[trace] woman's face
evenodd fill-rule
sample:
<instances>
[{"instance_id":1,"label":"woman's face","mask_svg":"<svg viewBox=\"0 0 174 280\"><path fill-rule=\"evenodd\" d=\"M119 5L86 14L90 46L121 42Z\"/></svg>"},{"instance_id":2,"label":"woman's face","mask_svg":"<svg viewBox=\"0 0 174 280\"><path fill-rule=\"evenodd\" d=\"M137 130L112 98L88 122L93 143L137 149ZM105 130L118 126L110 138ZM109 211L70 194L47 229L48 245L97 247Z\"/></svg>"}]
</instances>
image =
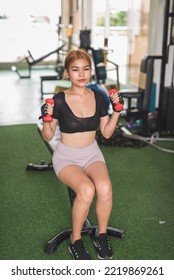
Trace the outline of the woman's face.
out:
<instances>
[{"instance_id":1,"label":"woman's face","mask_svg":"<svg viewBox=\"0 0 174 280\"><path fill-rule=\"evenodd\" d=\"M86 59L80 58L71 63L69 68L68 71L68 76L72 83L74 85L82 87L86 86L89 82L91 78L91 68L88 61Z\"/></svg>"}]
</instances>

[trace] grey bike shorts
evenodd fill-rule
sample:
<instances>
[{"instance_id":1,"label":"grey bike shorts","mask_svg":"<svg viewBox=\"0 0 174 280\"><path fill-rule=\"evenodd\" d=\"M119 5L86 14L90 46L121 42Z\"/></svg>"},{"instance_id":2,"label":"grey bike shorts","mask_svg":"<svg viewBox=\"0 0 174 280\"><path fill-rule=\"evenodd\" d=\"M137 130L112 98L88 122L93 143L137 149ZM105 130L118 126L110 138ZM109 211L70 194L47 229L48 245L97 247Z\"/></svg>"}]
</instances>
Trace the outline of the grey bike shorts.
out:
<instances>
[{"instance_id":1,"label":"grey bike shorts","mask_svg":"<svg viewBox=\"0 0 174 280\"><path fill-rule=\"evenodd\" d=\"M59 172L65 167L71 165L75 165L80 167L84 170L91 164L97 161L100 161L105 162L105 161L104 157L96 141L89 145L84 147L78 148L71 147L64 144L60 141L59 142L56 147L53 154L52 161L53 167L56 174L58 177Z\"/></svg>"}]
</instances>

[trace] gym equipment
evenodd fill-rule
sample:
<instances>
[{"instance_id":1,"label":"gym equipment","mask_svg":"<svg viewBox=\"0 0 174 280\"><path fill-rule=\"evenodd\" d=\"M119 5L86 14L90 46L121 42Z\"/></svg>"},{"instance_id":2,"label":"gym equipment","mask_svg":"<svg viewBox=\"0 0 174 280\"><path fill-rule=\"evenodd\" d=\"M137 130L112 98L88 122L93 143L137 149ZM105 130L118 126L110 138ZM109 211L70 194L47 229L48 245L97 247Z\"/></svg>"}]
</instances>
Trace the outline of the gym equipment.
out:
<instances>
[{"instance_id":1,"label":"gym equipment","mask_svg":"<svg viewBox=\"0 0 174 280\"><path fill-rule=\"evenodd\" d=\"M162 116L161 125L164 131L171 132L171 133L174 132L174 87L172 86L170 87L164 87L163 99Z\"/></svg>"},{"instance_id":2,"label":"gym equipment","mask_svg":"<svg viewBox=\"0 0 174 280\"><path fill-rule=\"evenodd\" d=\"M113 107L116 112L119 112L123 110L124 106L124 102L122 98L120 96L120 98L119 102L115 103ZM109 89L109 94L110 96L114 93L118 91L115 89L111 89L110 91ZM111 102L113 103L112 100Z\"/></svg>"},{"instance_id":3,"label":"gym equipment","mask_svg":"<svg viewBox=\"0 0 174 280\"><path fill-rule=\"evenodd\" d=\"M38 63L51 55L55 53L59 53L63 48L66 45L65 42L61 41L61 46L60 44L57 48L42 56L37 59L34 59L34 58L29 50L28 51L28 56L24 58L26 61L28 65L28 75L22 75L19 71L16 66L13 65L11 68L12 71L17 73L17 74L21 79L26 78L31 78L31 73L32 67Z\"/></svg>"},{"instance_id":4,"label":"gym equipment","mask_svg":"<svg viewBox=\"0 0 174 280\"><path fill-rule=\"evenodd\" d=\"M46 94L53 94L53 92L44 92L43 87L43 83L47 81L53 81L60 80L63 78L64 66L62 62L64 57L66 54L71 48L72 44L73 26L73 15L72 17L73 12L72 5L72 1L70 0L69 5L70 3L69 10L69 22L67 28L66 33L68 40L68 46L67 50L63 50L63 48L62 47L61 52L62 53L58 52L57 60L57 64L55 68L57 75L49 75L41 76L40 79L41 84L40 86L41 94L41 98L43 98L43 95ZM59 36L64 26L62 23L62 19L63 18L59 17L58 32L58 34ZM60 54L62 55L62 59L60 61Z\"/></svg>"},{"instance_id":5,"label":"gym equipment","mask_svg":"<svg viewBox=\"0 0 174 280\"><path fill-rule=\"evenodd\" d=\"M160 120L162 122L160 123L161 127L159 127L163 130L171 133L174 132L174 2L173 0L172 7L172 13L169 14L170 18L171 16L170 35L170 39L169 44L167 47L167 62L169 63L170 48L171 49L173 50L172 71L171 79L171 83L169 86L165 86L164 89L162 99L162 116ZM171 7L167 7L167 11L168 9ZM169 47L173 46L172 47L172 48Z\"/></svg>"},{"instance_id":6,"label":"gym equipment","mask_svg":"<svg viewBox=\"0 0 174 280\"><path fill-rule=\"evenodd\" d=\"M104 53L102 49L97 50L93 49L92 48L93 60L94 58L95 71L97 83L101 84L105 84L106 78L106 67L104 63Z\"/></svg>"},{"instance_id":7,"label":"gym equipment","mask_svg":"<svg viewBox=\"0 0 174 280\"><path fill-rule=\"evenodd\" d=\"M72 234L72 229L67 229L59 233L46 243L44 247L44 250L47 254L51 254L55 252L55 251L62 242L67 239L70 238L71 232ZM41 134L42 124L38 123L37 128L38 132L51 154L53 154L55 147L60 136L59 130L57 130L55 135L51 141L52 142L48 143L44 141ZM87 217L84 223L81 233L83 234L81 235L89 235L91 239L94 239L95 233L97 227L95 224L93 227ZM108 236L110 236L116 238L123 239L124 235L124 234L123 230L115 228L108 226L107 231ZM33 171L35 170L40 171L51 170L51 166L50 164L47 166L44 164L37 165L30 163L26 168L27 171ZM67 186L71 207L72 207L76 194ZM37 168L38 165L38 170Z\"/></svg>"},{"instance_id":8,"label":"gym equipment","mask_svg":"<svg viewBox=\"0 0 174 280\"><path fill-rule=\"evenodd\" d=\"M114 147L119 147L123 148L127 147L132 148L141 148L147 145L145 142L139 139L129 137L126 137L127 134L132 135L132 133L121 124L118 124L118 125L112 136L108 139L104 138L100 131L98 129L96 136L96 140L99 145L109 146ZM123 133L123 129L126 129L126 136L125 133L124 131Z\"/></svg>"},{"instance_id":9,"label":"gym equipment","mask_svg":"<svg viewBox=\"0 0 174 280\"><path fill-rule=\"evenodd\" d=\"M87 88L93 89L91 90L95 90L102 94L104 96L105 102L107 109L108 111L109 109L110 103L110 99L108 95L108 91L104 85L95 83L96 84L89 84L88 83Z\"/></svg>"},{"instance_id":10,"label":"gym equipment","mask_svg":"<svg viewBox=\"0 0 174 280\"><path fill-rule=\"evenodd\" d=\"M51 115L47 114L44 116L43 115L43 120L44 122L48 122L48 123L53 121L53 119ZM52 98L48 98L45 100L45 104L54 104L54 100Z\"/></svg>"},{"instance_id":11,"label":"gym equipment","mask_svg":"<svg viewBox=\"0 0 174 280\"><path fill-rule=\"evenodd\" d=\"M97 83L102 84L106 84L107 74L108 71L115 71L116 73L116 82L118 90L120 88L119 77L119 66L115 63L107 59L108 60L106 60L105 53L106 51L103 49L95 49L91 48L92 52L93 62L94 60L95 72L95 78L97 82ZM107 68L107 63L109 66L110 64L112 68ZM105 63L105 59L106 61Z\"/></svg>"},{"instance_id":12,"label":"gym equipment","mask_svg":"<svg viewBox=\"0 0 174 280\"><path fill-rule=\"evenodd\" d=\"M153 81L154 63L155 60L161 60L162 56L143 55L140 66L140 68L139 83L138 88L132 89L127 89L119 90L119 92L123 98L123 99L127 99L127 108L125 108L125 118L127 122L135 122L137 119L142 121L141 129L141 133L145 135L151 134L151 131L149 131L148 124L148 118L150 103L151 94ZM132 101L134 101L134 105L133 103Z\"/></svg>"},{"instance_id":13,"label":"gym equipment","mask_svg":"<svg viewBox=\"0 0 174 280\"><path fill-rule=\"evenodd\" d=\"M97 84L105 84L107 77L107 72L110 71L115 71L116 73L116 78L117 88L119 89L120 86L119 81L119 68L117 64L112 61L108 60L107 58L106 41L108 45L108 39L105 39L105 44L104 49L95 49L90 46L91 42L91 37L90 39L91 31L86 29L80 31L80 48L83 48L87 50L92 57L93 59L95 71L94 78L95 79ZM107 68L107 64L112 67L113 68Z\"/></svg>"},{"instance_id":14,"label":"gym equipment","mask_svg":"<svg viewBox=\"0 0 174 280\"><path fill-rule=\"evenodd\" d=\"M170 63L169 58L169 49L171 45L174 46L174 27L173 23L174 15L174 0L166 0L164 6L163 36L162 47L162 55L159 56L147 55L142 58L140 69L140 76L139 85L137 90L121 90L120 92L123 98L127 98L128 102L128 107L125 111L126 115L125 117L127 121L133 124L139 119L142 123L139 133L145 136L149 136L156 131L161 135L166 135L173 134L174 130L174 88L173 84L174 76L174 55L173 58L172 77L171 86L164 86L166 68L166 64ZM153 75L153 66L156 59L161 59L161 68L159 96L159 105L157 109L156 114L150 115L149 112L149 107L150 97L152 89ZM170 36L168 36L169 21L170 19ZM136 101L136 106L132 106L132 100ZM169 40L169 45L167 46L168 38ZM172 7L172 11L170 12L171 7Z\"/></svg>"},{"instance_id":15,"label":"gym equipment","mask_svg":"<svg viewBox=\"0 0 174 280\"><path fill-rule=\"evenodd\" d=\"M145 145L150 145L155 148L161 151L169 153L174 153L174 150L166 148L165 148L160 145L154 144L158 141L174 141L174 139L170 137L168 138L161 138L158 131L153 132L150 137L146 137L139 134L134 131L133 134L131 131L121 124L118 124L118 125L115 131L112 136L108 139L106 139L101 135L100 131L97 131L96 139L99 145L109 146L116 147L114 146L122 147L141 148L147 146Z\"/></svg>"},{"instance_id":16,"label":"gym equipment","mask_svg":"<svg viewBox=\"0 0 174 280\"><path fill-rule=\"evenodd\" d=\"M63 72L63 70L59 75L59 73L56 75L48 75L40 76L40 85L41 97L42 100L43 96L43 95L48 94L53 94L53 92L44 92L44 82L49 81L56 81L61 79Z\"/></svg>"},{"instance_id":17,"label":"gym equipment","mask_svg":"<svg viewBox=\"0 0 174 280\"><path fill-rule=\"evenodd\" d=\"M91 49L91 40L90 36L91 34L91 30L90 30L84 29L86 30L81 30L80 33L80 48L86 49L87 50Z\"/></svg>"},{"instance_id":18,"label":"gym equipment","mask_svg":"<svg viewBox=\"0 0 174 280\"><path fill-rule=\"evenodd\" d=\"M171 87L164 87L165 81L166 64L168 59L169 47L174 44L173 31L174 25L173 27L174 11L174 0L167 0L165 1L164 10L163 32L162 51L162 59L161 68L160 85L159 98L158 119L158 130L160 134L168 133L172 133L174 129L174 112L173 107L174 101L173 97L174 93L173 80L174 76L172 72L172 78ZM168 34L169 20L170 22L170 34ZM173 63L173 67L172 71L174 71L174 60ZM172 11L170 11L171 6L172 7ZM168 39L170 40L168 46Z\"/></svg>"}]
</instances>

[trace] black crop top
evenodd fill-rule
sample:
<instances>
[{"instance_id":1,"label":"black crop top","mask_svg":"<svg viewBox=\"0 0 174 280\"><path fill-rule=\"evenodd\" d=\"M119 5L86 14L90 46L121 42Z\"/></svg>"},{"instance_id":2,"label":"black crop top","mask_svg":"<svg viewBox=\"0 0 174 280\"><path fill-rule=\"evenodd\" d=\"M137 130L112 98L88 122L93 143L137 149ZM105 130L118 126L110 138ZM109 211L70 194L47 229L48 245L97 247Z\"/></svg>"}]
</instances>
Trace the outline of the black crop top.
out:
<instances>
[{"instance_id":1,"label":"black crop top","mask_svg":"<svg viewBox=\"0 0 174 280\"><path fill-rule=\"evenodd\" d=\"M73 133L80 132L93 131L97 129L99 125L100 121L100 117L104 117L104 116L108 115L108 113L105 102L104 97L101 93L94 90L92 90L94 93L95 98L96 102L96 111L94 115L90 117L85 117L83 118L75 116L66 102L65 97L65 93L63 92L57 93L53 98L55 103L52 117L58 120L60 128L60 131L66 133Z\"/></svg>"}]
</instances>

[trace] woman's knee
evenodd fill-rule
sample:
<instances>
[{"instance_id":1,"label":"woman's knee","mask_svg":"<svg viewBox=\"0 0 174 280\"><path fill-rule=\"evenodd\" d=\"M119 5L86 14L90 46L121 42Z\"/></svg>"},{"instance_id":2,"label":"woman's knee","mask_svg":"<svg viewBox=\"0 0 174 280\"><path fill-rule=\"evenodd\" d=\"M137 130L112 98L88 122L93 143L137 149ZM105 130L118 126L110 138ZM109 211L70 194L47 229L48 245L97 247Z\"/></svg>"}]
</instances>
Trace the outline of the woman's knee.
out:
<instances>
[{"instance_id":1,"label":"woman's knee","mask_svg":"<svg viewBox=\"0 0 174 280\"><path fill-rule=\"evenodd\" d=\"M78 199L84 202L84 203L91 204L92 201L94 197L95 193L95 188L92 182L81 182L80 187L79 185L78 192L76 194Z\"/></svg>"},{"instance_id":2,"label":"woman's knee","mask_svg":"<svg viewBox=\"0 0 174 280\"><path fill-rule=\"evenodd\" d=\"M97 189L96 194L97 192L97 197L103 200L107 201L112 199L112 185L110 181L111 180L103 180L97 187Z\"/></svg>"}]
</instances>

